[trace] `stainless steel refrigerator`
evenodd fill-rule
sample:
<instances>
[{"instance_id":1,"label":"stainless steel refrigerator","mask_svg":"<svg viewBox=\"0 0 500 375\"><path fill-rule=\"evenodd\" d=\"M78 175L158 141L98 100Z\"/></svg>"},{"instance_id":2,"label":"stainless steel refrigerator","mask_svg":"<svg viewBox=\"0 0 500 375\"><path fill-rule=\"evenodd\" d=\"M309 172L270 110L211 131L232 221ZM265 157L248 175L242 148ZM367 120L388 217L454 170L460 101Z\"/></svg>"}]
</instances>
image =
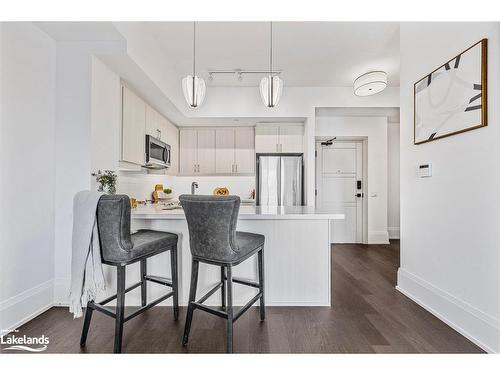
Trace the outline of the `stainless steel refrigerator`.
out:
<instances>
[{"instance_id":1,"label":"stainless steel refrigerator","mask_svg":"<svg viewBox=\"0 0 500 375\"><path fill-rule=\"evenodd\" d=\"M256 197L257 205L268 206L299 206L304 204L304 196L303 192L304 188L303 173L303 154L257 154L257 175L256 180L257 192Z\"/></svg>"}]
</instances>

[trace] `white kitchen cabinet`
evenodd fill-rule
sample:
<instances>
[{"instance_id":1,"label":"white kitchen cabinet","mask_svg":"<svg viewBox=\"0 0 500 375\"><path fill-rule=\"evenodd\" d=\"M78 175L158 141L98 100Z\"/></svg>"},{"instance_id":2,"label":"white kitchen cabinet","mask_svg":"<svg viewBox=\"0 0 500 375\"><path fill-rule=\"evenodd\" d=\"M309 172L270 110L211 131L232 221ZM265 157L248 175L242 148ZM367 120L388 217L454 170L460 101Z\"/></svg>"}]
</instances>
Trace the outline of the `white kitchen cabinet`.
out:
<instances>
[{"instance_id":1,"label":"white kitchen cabinet","mask_svg":"<svg viewBox=\"0 0 500 375\"><path fill-rule=\"evenodd\" d=\"M179 173L186 175L200 174L207 175L235 175L240 174L244 175L253 174L255 170L255 153L254 144L255 134L253 128L239 128L222 127L218 128L184 128L180 130L180 166Z\"/></svg>"},{"instance_id":2,"label":"white kitchen cabinet","mask_svg":"<svg viewBox=\"0 0 500 375\"><path fill-rule=\"evenodd\" d=\"M228 174L235 173L235 128L218 128L214 131L216 132L216 174Z\"/></svg>"},{"instance_id":3,"label":"white kitchen cabinet","mask_svg":"<svg viewBox=\"0 0 500 375\"><path fill-rule=\"evenodd\" d=\"M167 174L174 175L179 174L179 129L173 124L167 120L166 127L166 137L165 141L171 146L171 159L170 168L167 170Z\"/></svg>"},{"instance_id":4,"label":"white kitchen cabinet","mask_svg":"<svg viewBox=\"0 0 500 375\"><path fill-rule=\"evenodd\" d=\"M269 125L260 125L256 126L255 131L255 153L274 153L279 152L279 126L275 125Z\"/></svg>"},{"instance_id":5,"label":"white kitchen cabinet","mask_svg":"<svg viewBox=\"0 0 500 375\"><path fill-rule=\"evenodd\" d=\"M238 174L251 174L255 173L255 135L254 128L235 128L235 157L234 155L235 172Z\"/></svg>"},{"instance_id":6,"label":"white kitchen cabinet","mask_svg":"<svg viewBox=\"0 0 500 375\"><path fill-rule=\"evenodd\" d=\"M127 162L140 165L144 164L145 160L145 146L146 106L145 102L125 86L122 86L122 145L121 160Z\"/></svg>"},{"instance_id":7,"label":"white kitchen cabinet","mask_svg":"<svg viewBox=\"0 0 500 375\"><path fill-rule=\"evenodd\" d=\"M255 153L303 153L303 133L304 129L302 125L290 124L262 124L255 127Z\"/></svg>"},{"instance_id":8,"label":"white kitchen cabinet","mask_svg":"<svg viewBox=\"0 0 500 375\"><path fill-rule=\"evenodd\" d=\"M189 175L194 174L215 174L215 129L191 129L187 128L180 130L180 173Z\"/></svg>"},{"instance_id":9,"label":"white kitchen cabinet","mask_svg":"<svg viewBox=\"0 0 500 375\"><path fill-rule=\"evenodd\" d=\"M180 129L179 136L180 134L180 174L193 174L197 173L197 133L197 129Z\"/></svg>"},{"instance_id":10,"label":"white kitchen cabinet","mask_svg":"<svg viewBox=\"0 0 500 375\"><path fill-rule=\"evenodd\" d=\"M303 153L303 137L304 127L301 125L288 125L286 126L280 126L279 130L280 148L280 152L285 153Z\"/></svg>"},{"instance_id":11,"label":"white kitchen cabinet","mask_svg":"<svg viewBox=\"0 0 500 375\"><path fill-rule=\"evenodd\" d=\"M197 132L198 142L197 153L198 159L197 163L198 165L197 169L197 173L204 174L214 174L216 162L215 157L215 129L199 129Z\"/></svg>"}]
</instances>

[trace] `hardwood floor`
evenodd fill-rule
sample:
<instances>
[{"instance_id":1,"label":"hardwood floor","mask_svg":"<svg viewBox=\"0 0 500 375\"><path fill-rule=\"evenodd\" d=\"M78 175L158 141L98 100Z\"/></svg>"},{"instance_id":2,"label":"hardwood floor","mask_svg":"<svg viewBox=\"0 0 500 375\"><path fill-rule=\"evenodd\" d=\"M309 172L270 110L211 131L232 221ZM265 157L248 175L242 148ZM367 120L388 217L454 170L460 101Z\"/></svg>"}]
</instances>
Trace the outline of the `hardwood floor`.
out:
<instances>
[{"instance_id":1,"label":"hardwood floor","mask_svg":"<svg viewBox=\"0 0 500 375\"><path fill-rule=\"evenodd\" d=\"M234 349L236 353L481 353L481 349L400 293L395 290L396 272L399 265L399 243L395 242L390 245L332 245L332 286L334 307L268 307L266 321L260 324L257 308L252 308L237 321L234 331ZM225 351L225 320L199 311L195 312L189 345L184 349L181 344L186 309L181 309L181 320L173 322L171 307L156 307L126 323L123 344L123 353L221 353ZM113 353L114 321L100 313L94 312L86 348L79 348L79 341L83 319L74 320L66 308L53 308L19 328L17 335L39 335L44 334L50 338L47 353Z\"/></svg>"}]
</instances>

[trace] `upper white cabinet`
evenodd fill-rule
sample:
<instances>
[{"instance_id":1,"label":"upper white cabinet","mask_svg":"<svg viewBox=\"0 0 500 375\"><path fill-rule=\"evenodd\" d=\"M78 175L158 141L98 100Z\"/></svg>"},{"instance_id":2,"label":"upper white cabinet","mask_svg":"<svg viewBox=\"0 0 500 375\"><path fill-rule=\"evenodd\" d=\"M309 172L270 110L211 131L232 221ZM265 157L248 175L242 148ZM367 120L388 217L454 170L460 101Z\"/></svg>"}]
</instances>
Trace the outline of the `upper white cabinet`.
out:
<instances>
[{"instance_id":1,"label":"upper white cabinet","mask_svg":"<svg viewBox=\"0 0 500 375\"><path fill-rule=\"evenodd\" d=\"M170 168L166 169L166 174L177 174L179 170L179 129L165 117L149 105L126 86L122 86L122 152L121 161L126 162L126 169L131 169L138 168L145 163L145 135L148 134L170 145L171 147L171 163ZM138 165L132 168L131 165Z\"/></svg>"},{"instance_id":2,"label":"upper white cabinet","mask_svg":"<svg viewBox=\"0 0 500 375\"><path fill-rule=\"evenodd\" d=\"M144 164L145 160L145 138L146 116L146 103L134 93L126 87L122 85L122 145L121 160L127 162L140 165Z\"/></svg>"},{"instance_id":3,"label":"upper white cabinet","mask_svg":"<svg viewBox=\"0 0 500 375\"><path fill-rule=\"evenodd\" d=\"M255 137L253 128L242 127L240 128L216 128L216 173L221 174L253 174L255 170L255 152L254 141Z\"/></svg>"},{"instance_id":4,"label":"upper white cabinet","mask_svg":"<svg viewBox=\"0 0 500 375\"><path fill-rule=\"evenodd\" d=\"M146 105L146 134L150 135L170 145L171 147L171 162L170 166L166 171L167 174L174 175L178 173L179 147L179 129L166 118L149 105Z\"/></svg>"},{"instance_id":5,"label":"upper white cabinet","mask_svg":"<svg viewBox=\"0 0 500 375\"><path fill-rule=\"evenodd\" d=\"M180 174L215 174L215 129L187 129L180 129Z\"/></svg>"},{"instance_id":6,"label":"upper white cabinet","mask_svg":"<svg viewBox=\"0 0 500 375\"><path fill-rule=\"evenodd\" d=\"M255 127L255 153L303 153L303 138L304 126L297 124L262 124Z\"/></svg>"},{"instance_id":7,"label":"upper white cabinet","mask_svg":"<svg viewBox=\"0 0 500 375\"><path fill-rule=\"evenodd\" d=\"M180 173L185 175L200 174L214 174L225 175L230 174L234 175L239 174L254 174L255 168L254 129L245 127L237 128L222 127L218 128L201 128L197 129L189 128L180 129Z\"/></svg>"},{"instance_id":8,"label":"upper white cabinet","mask_svg":"<svg viewBox=\"0 0 500 375\"><path fill-rule=\"evenodd\" d=\"M255 174L255 135L254 128L235 128L235 155L234 160L235 168L235 172L239 174Z\"/></svg>"}]
</instances>

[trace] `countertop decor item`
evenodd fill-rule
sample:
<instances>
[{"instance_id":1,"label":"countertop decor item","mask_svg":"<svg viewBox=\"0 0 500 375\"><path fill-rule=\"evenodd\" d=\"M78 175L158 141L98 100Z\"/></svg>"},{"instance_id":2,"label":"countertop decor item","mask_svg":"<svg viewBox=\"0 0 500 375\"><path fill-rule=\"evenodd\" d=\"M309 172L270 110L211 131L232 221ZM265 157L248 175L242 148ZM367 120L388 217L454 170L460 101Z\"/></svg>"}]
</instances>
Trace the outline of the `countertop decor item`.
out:
<instances>
[{"instance_id":1,"label":"countertop decor item","mask_svg":"<svg viewBox=\"0 0 500 375\"><path fill-rule=\"evenodd\" d=\"M414 144L420 144L467 131L487 126L487 38L478 42L425 76L414 84Z\"/></svg>"},{"instance_id":2,"label":"countertop decor item","mask_svg":"<svg viewBox=\"0 0 500 375\"><path fill-rule=\"evenodd\" d=\"M227 187L218 187L214 189L213 194L214 195L221 196L225 196L229 195L229 191Z\"/></svg>"},{"instance_id":3,"label":"countertop decor item","mask_svg":"<svg viewBox=\"0 0 500 375\"><path fill-rule=\"evenodd\" d=\"M100 192L104 192L110 194L115 194L116 192L116 188L117 176L115 172L110 170L106 170L103 174L99 173L96 176L96 180L99 184L98 191Z\"/></svg>"}]
</instances>

